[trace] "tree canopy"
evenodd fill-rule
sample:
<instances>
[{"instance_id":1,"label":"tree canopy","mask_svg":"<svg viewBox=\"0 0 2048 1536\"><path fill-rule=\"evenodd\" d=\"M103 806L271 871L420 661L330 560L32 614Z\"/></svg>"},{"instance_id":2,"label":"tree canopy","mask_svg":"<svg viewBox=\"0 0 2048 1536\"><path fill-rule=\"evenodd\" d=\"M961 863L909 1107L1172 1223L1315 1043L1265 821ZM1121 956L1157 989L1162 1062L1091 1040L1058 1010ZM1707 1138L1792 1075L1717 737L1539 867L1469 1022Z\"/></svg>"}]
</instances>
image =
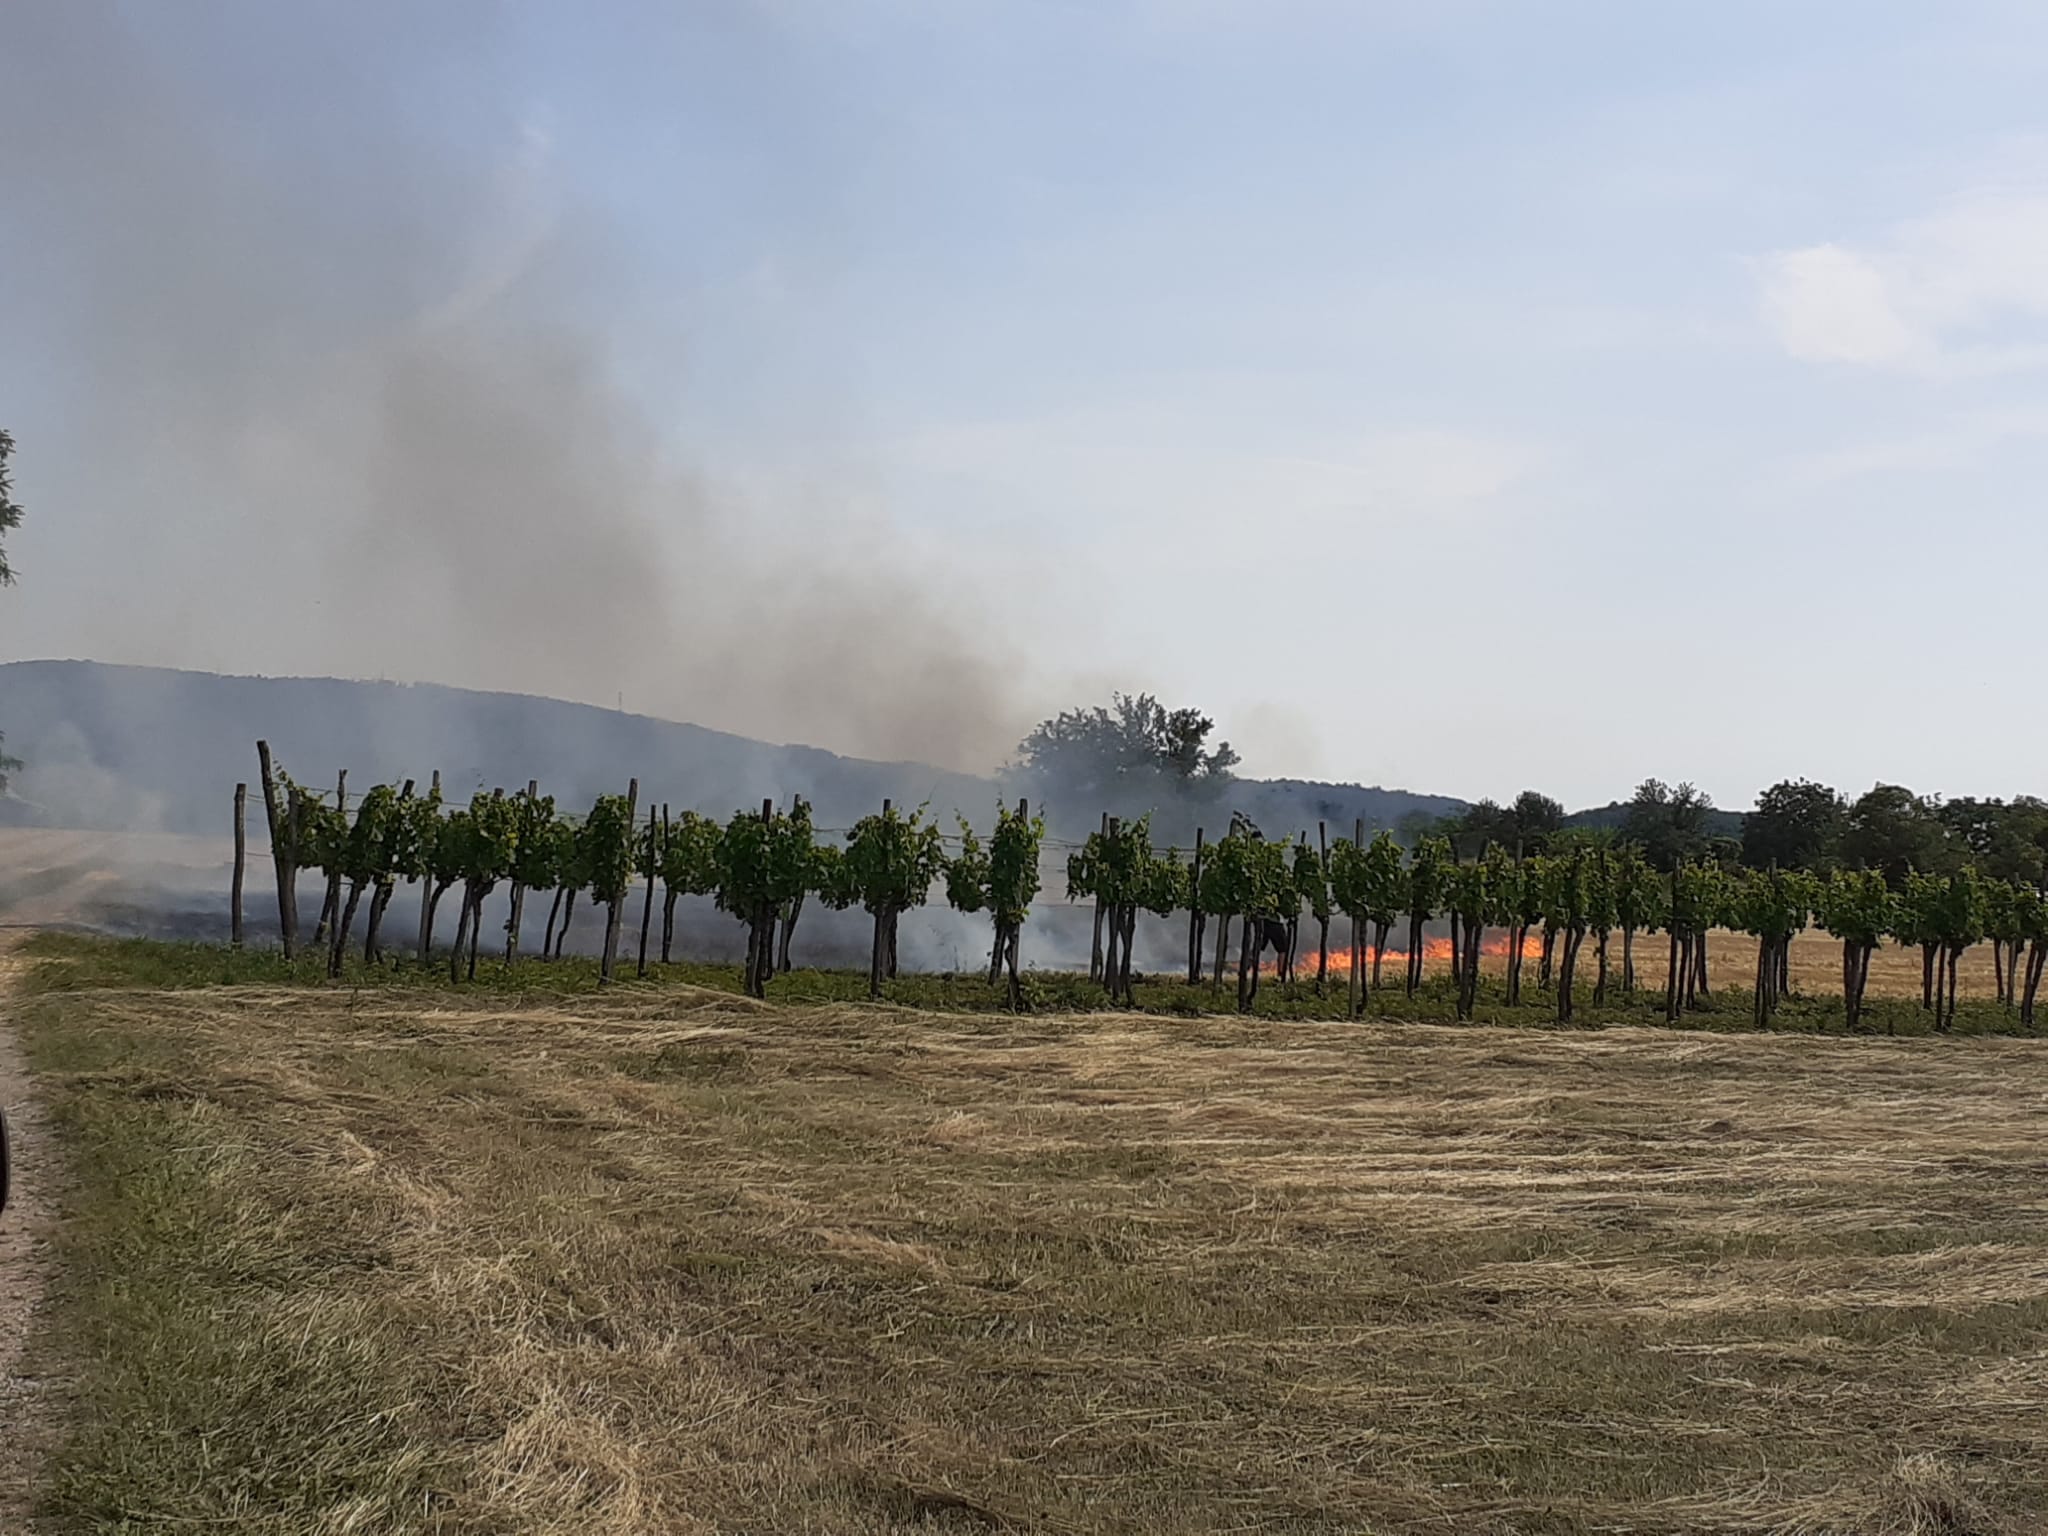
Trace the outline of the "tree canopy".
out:
<instances>
[{"instance_id":1,"label":"tree canopy","mask_svg":"<svg viewBox=\"0 0 2048 1536\"><path fill-rule=\"evenodd\" d=\"M1069 803L1123 807L1162 796L1208 794L1230 781L1239 756L1227 741L1208 746L1215 722L1194 708L1168 709L1151 694L1130 695L1118 692L1108 705L1068 710L1040 723L1019 743L1012 772L1034 782L1041 794L1055 794Z\"/></svg>"},{"instance_id":2,"label":"tree canopy","mask_svg":"<svg viewBox=\"0 0 2048 1536\"><path fill-rule=\"evenodd\" d=\"M1753 810L1744 818L1742 834L1742 862L1749 867L1818 870L1830 869L1840 854L1842 839L1847 826L1848 806L1843 797L1831 787L1807 780L1785 780L1762 791Z\"/></svg>"},{"instance_id":3,"label":"tree canopy","mask_svg":"<svg viewBox=\"0 0 2048 1536\"><path fill-rule=\"evenodd\" d=\"M0 428L0 586L13 585L15 578L5 550L5 536L19 526L24 515L22 507L13 500L10 463L15 447L15 440L8 431Z\"/></svg>"}]
</instances>

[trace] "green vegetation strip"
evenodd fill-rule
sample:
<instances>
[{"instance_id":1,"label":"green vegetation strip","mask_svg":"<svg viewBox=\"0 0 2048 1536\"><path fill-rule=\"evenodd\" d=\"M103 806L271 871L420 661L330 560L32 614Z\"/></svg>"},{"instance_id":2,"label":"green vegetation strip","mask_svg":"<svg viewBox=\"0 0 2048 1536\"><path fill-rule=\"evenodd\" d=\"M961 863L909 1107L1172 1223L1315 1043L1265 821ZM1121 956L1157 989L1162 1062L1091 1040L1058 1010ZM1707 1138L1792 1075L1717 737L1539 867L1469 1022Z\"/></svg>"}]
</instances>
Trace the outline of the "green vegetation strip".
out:
<instances>
[{"instance_id":1,"label":"green vegetation strip","mask_svg":"<svg viewBox=\"0 0 2048 1536\"><path fill-rule=\"evenodd\" d=\"M597 993L603 986L595 958L480 960L474 981L452 981L443 959L422 967L408 956L367 965L351 957L339 978L329 978L324 957L304 954L289 962L274 948L235 949L217 944L98 937L54 932L30 938L24 950L39 963L20 985L33 992L131 988L180 989L223 986L300 986L344 993L382 991L563 997ZM1026 971L1020 978L1025 1001L1034 1012L1066 1014L1124 1011L1179 1017L1238 1015L1234 986L1189 985L1178 976L1134 975L1128 1004L1077 972ZM972 973L903 974L880 989L885 1003L936 1013L1009 1013L1006 986ZM1458 1022L1459 988L1449 976L1433 975L1408 996L1389 965L1387 985L1371 994L1366 1019L1445 1024ZM1485 973L1477 979L1470 1023L1556 1030L1553 993L1524 979L1519 1002L1508 1002L1504 977ZM1320 996L1309 979L1264 985L1251 1012L1259 1018L1336 1021L1349 1015L1342 976L1333 976ZM805 1006L851 1003L869 997L867 973L804 968L776 977L765 985L767 1000ZM1614 987L1603 1005L1581 1000L1571 1022L1574 1029L1665 1025L1662 977L1631 996ZM740 993L745 979L739 966L691 961L650 965L646 980L627 978L610 985L628 993L694 988ZM1771 1018L1770 1030L1789 1033L1845 1033L1841 996L1816 991L1783 997ZM1725 987L1696 1001L1674 1028L1701 1031L1751 1031L1754 1027L1752 996L1746 988ZM1891 995L1863 1001L1861 1033L1923 1036L1934 1031L1933 1017L1911 996ZM2036 1036L2013 1008L1980 997L1957 1003L1953 1034Z\"/></svg>"}]
</instances>

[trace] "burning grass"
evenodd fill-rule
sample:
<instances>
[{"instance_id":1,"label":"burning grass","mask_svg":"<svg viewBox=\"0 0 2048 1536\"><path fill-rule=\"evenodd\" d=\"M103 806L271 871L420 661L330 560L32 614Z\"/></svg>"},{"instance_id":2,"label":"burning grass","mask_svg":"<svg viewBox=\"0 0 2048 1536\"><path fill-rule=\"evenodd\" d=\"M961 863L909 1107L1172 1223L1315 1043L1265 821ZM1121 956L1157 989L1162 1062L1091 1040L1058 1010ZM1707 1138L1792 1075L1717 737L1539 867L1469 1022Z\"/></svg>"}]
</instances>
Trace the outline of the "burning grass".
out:
<instances>
[{"instance_id":1,"label":"burning grass","mask_svg":"<svg viewBox=\"0 0 2048 1536\"><path fill-rule=\"evenodd\" d=\"M571 997L285 989L45 990L17 1008L77 1164L57 1331L44 1345L78 1363L77 1416L44 1501L55 1530L221 1526L261 1532L1595 1531L2030 1532L2048 1520L2048 1258L2041 1047L2017 1040L1883 1041L1521 1031L1125 1015L1014 1020L835 1005L793 1008L680 985Z\"/></svg>"}]
</instances>

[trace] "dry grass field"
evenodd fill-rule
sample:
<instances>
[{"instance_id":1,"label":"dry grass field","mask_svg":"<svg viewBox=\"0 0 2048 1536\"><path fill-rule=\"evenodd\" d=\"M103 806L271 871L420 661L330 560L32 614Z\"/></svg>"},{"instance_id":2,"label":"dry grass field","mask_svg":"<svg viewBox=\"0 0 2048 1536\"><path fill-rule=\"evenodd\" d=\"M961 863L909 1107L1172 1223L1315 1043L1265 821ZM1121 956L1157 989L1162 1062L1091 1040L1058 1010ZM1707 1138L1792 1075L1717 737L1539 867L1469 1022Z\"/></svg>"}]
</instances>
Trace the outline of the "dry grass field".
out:
<instances>
[{"instance_id":1,"label":"dry grass field","mask_svg":"<svg viewBox=\"0 0 2048 1536\"><path fill-rule=\"evenodd\" d=\"M1115 1015L1017 1020L858 1007L786 1007L680 986L565 998L261 988L40 991L13 1004L74 1166L47 1360L75 1374L69 1438L49 1469L41 1507L49 1531L213 1529L301 1533L1562 1532L2024 1533L2048 1528L2048 1058L2031 1041L1786 1038L1622 1030L1580 1033Z\"/></svg>"}]
</instances>

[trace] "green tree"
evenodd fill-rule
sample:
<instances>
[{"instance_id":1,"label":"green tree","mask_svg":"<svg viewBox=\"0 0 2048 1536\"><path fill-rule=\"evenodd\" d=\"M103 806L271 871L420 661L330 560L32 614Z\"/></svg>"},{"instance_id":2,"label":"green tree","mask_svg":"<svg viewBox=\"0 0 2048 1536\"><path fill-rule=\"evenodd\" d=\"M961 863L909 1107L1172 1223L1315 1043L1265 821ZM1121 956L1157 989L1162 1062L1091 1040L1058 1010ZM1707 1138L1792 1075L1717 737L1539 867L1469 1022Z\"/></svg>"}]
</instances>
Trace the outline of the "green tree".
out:
<instances>
[{"instance_id":1,"label":"green tree","mask_svg":"<svg viewBox=\"0 0 2048 1536\"><path fill-rule=\"evenodd\" d=\"M1984 939L1986 905L1982 881L1973 867L1965 865L1937 883L1937 890L1927 913L1939 949L1935 994L1935 1029L1947 1034L1953 1027L1957 998L1957 964L1961 953Z\"/></svg>"},{"instance_id":2,"label":"green tree","mask_svg":"<svg viewBox=\"0 0 2048 1536\"><path fill-rule=\"evenodd\" d=\"M1639 785L1626 809L1622 826L1623 840L1637 845L1652 868L1668 874L1683 860L1701 858L1707 851L1709 815L1714 807L1710 797L1687 782L1673 788L1652 777Z\"/></svg>"},{"instance_id":3,"label":"green tree","mask_svg":"<svg viewBox=\"0 0 2048 1536\"><path fill-rule=\"evenodd\" d=\"M1843 990L1846 1027L1853 1031L1860 1026L1870 959L1880 941L1895 926L1894 897L1881 871L1871 869L1837 870L1813 889L1815 921L1843 945Z\"/></svg>"},{"instance_id":4,"label":"green tree","mask_svg":"<svg viewBox=\"0 0 2048 1536\"><path fill-rule=\"evenodd\" d=\"M1196 709L1168 709L1149 694L1114 693L1110 705L1064 711L1040 723L1019 744L1010 772L1031 782L1039 798L1054 795L1062 806L1104 806L1122 815L1150 810L1164 797L1208 797L1230 781L1239 757L1227 742L1207 746L1214 722Z\"/></svg>"},{"instance_id":5,"label":"green tree","mask_svg":"<svg viewBox=\"0 0 2048 1536\"><path fill-rule=\"evenodd\" d=\"M663 965L671 962L677 901L684 895L714 896L719 888L723 829L717 821L687 809L664 827L657 868L663 887L663 913L660 958Z\"/></svg>"},{"instance_id":6,"label":"green tree","mask_svg":"<svg viewBox=\"0 0 2048 1536\"><path fill-rule=\"evenodd\" d=\"M1949 842L1935 803L1901 786L1878 784L1850 805L1842 841L1842 857L1852 867L1880 872L1893 891L1903 890L1908 874L1916 870L1928 874L1946 873L1951 862Z\"/></svg>"},{"instance_id":7,"label":"green tree","mask_svg":"<svg viewBox=\"0 0 2048 1536\"><path fill-rule=\"evenodd\" d=\"M1556 916L1556 931L1563 950L1556 966L1557 996L1557 1016L1560 1023L1569 1023L1575 1015L1575 981L1578 958L1589 925L1591 909L1586 847L1578 846L1550 858L1554 873L1551 906Z\"/></svg>"},{"instance_id":8,"label":"green tree","mask_svg":"<svg viewBox=\"0 0 2048 1536\"><path fill-rule=\"evenodd\" d=\"M600 973L602 983L612 979L623 900L634 880L640 843L634 795L599 795L582 827L576 867L593 902L605 903L607 918Z\"/></svg>"},{"instance_id":9,"label":"green tree","mask_svg":"<svg viewBox=\"0 0 2048 1536\"><path fill-rule=\"evenodd\" d=\"M923 808L905 816L886 801L882 812L862 818L849 833L842 867L849 894L874 917L874 935L870 968L870 996L880 997L883 979L895 977L897 968L897 929L901 914L923 904L933 883L943 874L946 861L939 829L923 820Z\"/></svg>"},{"instance_id":10,"label":"green tree","mask_svg":"<svg viewBox=\"0 0 2048 1536\"><path fill-rule=\"evenodd\" d=\"M1114 999L1131 1003L1131 967L1138 910L1164 901L1169 915L1177 892L1186 889L1186 875L1171 873L1179 868L1177 852L1163 861L1151 851L1150 814L1127 821L1113 817L1070 856L1067 867L1069 900L1095 899L1101 904L1108 942L1101 980Z\"/></svg>"},{"instance_id":11,"label":"green tree","mask_svg":"<svg viewBox=\"0 0 2048 1536\"><path fill-rule=\"evenodd\" d=\"M586 825L582 818L564 818L557 822L553 835L555 843L552 860L556 876L555 893L543 942L543 957L560 958L573 923L577 898L588 887L590 879L590 848Z\"/></svg>"},{"instance_id":12,"label":"green tree","mask_svg":"<svg viewBox=\"0 0 2048 1536\"><path fill-rule=\"evenodd\" d=\"M1289 913L1298 909L1299 895L1293 884L1287 844L1267 841L1242 817L1234 819L1229 833L1210 849L1203 865L1201 898L1209 911L1224 915L1219 924L1216 955L1216 985L1220 986L1221 971L1233 914L1238 919L1240 930L1237 1001L1240 1011L1250 1011L1255 1005L1267 922L1284 923Z\"/></svg>"},{"instance_id":13,"label":"green tree","mask_svg":"<svg viewBox=\"0 0 2048 1536\"><path fill-rule=\"evenodd\" d=\"M15 440L8 431L0 428L0 586L12 586L15 581L15 574L5 550L5 540L22 522L25 510L13 498L11 462L16 447Z\"/></svg>"},{"instance_id":14,"label":"green tree","mask_svg":"<svg viewBox=\"0 0 2048 1536\"><path fill-rule=\"evenodd\" d=\"M381 963L383 956L381 938L382 926L399 880L417 878L414 815L415 808L414 781L409 779L404 782L383 824L382 843L374 860L378 872L365 927L363 956L365 964Z\"/></svg>"},{"instance_id":15,"label":"green tree","mask_svg":"<svg viewBox=\"0 0 2048 1536\"><path fill-rule=\"evenodd\" d=\"M1408 957L1405 992L1412 997L1423 983L1424 927L1443 904L1452 860L1448 840L1434 836L1423 839L1414 850L1407 871L1405 905L1408 921Z\"/></svg>"},{"instance_id":16,"label":"green tree","mask_svg":"<svg viewBox=\"0 0 2048 1536\"><path fill-rule=\"evenodd\" d=\"M1623 935L1622 984L1624 995L1633 995L1635 989L1634 942L1637 932L1653 932L1663 925L1665 909L1663 884L1636 844L1624 843L1616 850L1613 875L1616 921Z\"/></svg>"},{"instance_id":17,"label":"green tree","mask_svg":"<svg viewBox=\"0 0 2048 1536\"><path fill-rule=\"evenodd\" d=\"M1606 842L1593 845L1586 886L1587 918L1590 930L1596 937L1596 976L1592 1002L1595 1009L1603 1006L1606 1000L1610 974L1609 949L1611 936L1620 919L1612 849Z\"/></svg>"},{"instance_id":18,"label":"green tree","mask_svg":"<svg viewBox=\"0 0 2048 1536\"><path fill-rule=\"evenodd\" d=\"M1827 870L1837 861L1848 823L1848 806L1841 794L1827 786L1807 780L1784 780L1765 789L1743 821L1740 858L1750 869Z\"/></svg>"},{"instance_id":19,"label":"green tree","mask_svg":"<svg viewBox=\"0 0 2048 1536\"><path fill-rule=\"evenodd\" d=\"M496 885L510 875L517 852L520 816L517 804L500 793L475 793L466 812L459 812L444 825L442 838L448 863L464 886L456 942L450 969L451 980L475 978L483 904Z\"/></svg>"},{"instance_id":20,"label":"green tree","mask_svg":"<svg viewBox=\"0 0 2048 1536\"><path fill-rule=\"evenodd\" d=\"M1366 846L1342 840L1331 850L1330 875L1331 899L1352 923L1352 1007L1355 1015L1370 997L1370 989L1379 985L1379 959L1385 948L1387 933L1401 912L1404 879L1403 857L1399 846L1388 832L1382 831ZM1365 950L1369 945L1371 951L1369 972Z\"/></svg>"},{"instance_id":21,"label":"green tree","mask_svg":"<svg viewBox=\"0 0 2048 1536\"><path fill-rule=\"evenodd\" d=\"M504 958L509 965L517 960L522 925L525 894L530 890L550 890L560 878L562 844L556 833L556 804L553 796L540 796L533 785L512 801L515 819L514 850L508 873L512 883L510 906L505 927L506 939Z\"/></svg>"},{"instance_id":22,"label":"green tree","mask_svg":"<svg viewBox=\"0 0 2048 1536\"><path fill-rule=\"evenodd\" d=\"M5 537L20 525L24 514L23 508L13 499L10 462L15 449L15 441L9 432L0 428L0 586L12 586L16 578L5 548ZM11 774L19 772L24 764L0 749L0 795L7 791Z\"/></svg>"},{"instance_id":23,"label":"green tree","mask_svg":"<svg viewBox=\"0 0 2048 1536\"><path fill-rule=\"evenodd\" d=\"M1479 965L1485 930L1497 914L1496 880L1502 870L1511 867L1493 856L1500 850L1494 848L1486 859L1448 866L1445 877L1445 901L1461 940L1452 945L1457 1018L1464 1021L1472 1019L1477 992Z\"/></svg>"},{"instance_id":24,"label":"green tree","mask_svg":"<svg viewBox=\"0 0 2048 1536\"><path fill-rule=\"evenodd\" d=\"M747 924L749 939L743 978L744 990L753 997L764 997L766 984L775 971L775 933L780 914L807 886L811 878L813 838L807 809L799 799L788 813L765 806L761 812L739 811L726 826L720 843L718 906Z\"/></svg>"},{"instance_id":25,"label":"green tree","mask_svg":"<svg viewBox=\"0 0 2048 1536\"><path fill-rule=\"evenodd\" d=\"M1318 924L1318 963L1315 984L1316 996L1324 996L1328 969L1329 930L1332 913L1332 899L1328 850L1320 845L1311 848L1304 833L1296 846L1293 862L1294 884L1310 914Z\"/></svg>"},{"instance_id":26,"label":"green tree","mask_svg":"<svg viewBox=\"0 0 2048 1536\"><path fill-rule=\"evenodd\" d=\"M2012 897L2012 922L2024 951L2024 978L2019 987L2019 1015L2022 1025L2029 1030L2033 1028L2036 999L2044 965L2048 960L2048 899L2037 886L2016 885ZM2016 959L2020 952L2016 947Z\"/></svg>"},{"instance_id":27,"label":"green tree","mask_svg":"<svg viewBox=\"0 0 2048 1536\"><path fill-rule=\"evenodd\" d=\"M1792 939L1805 927L1815 901L1815 877L1803 871L1774 869L1747 871L1734 880L1730 893L1728 918L1733 926L1756 937L1758 944L1753 1011L1755 1028L1767 1029L1782 995L1782 986L1789 969L1785 959Z\"/></svg>"},{"instance_id":28,"label":"green tree","mask_svg":"<svg viewBox=\"0 0 2048 1536\"><path fill-rule=\"evenodd\" d=\"M339 876L346 881L346 898L333 922L329 940L328 975L340 977L347 944L363 891L369 889L375 908L377 887L387 879L394 835L404 818L398 789L382 783L368 790L359 802L355 818L338 840Z\"/></svg>"},{"instance_id":29,"label":"green tree","mask_svg":"<svg viewBox=\"0 0 2048 1536\"><path fill-rule=\"evenodd\" d=\"M992 986L1006 970L1009 1003L1013 1012L1022 1009L1023 1001L1018 959L1022 927L1039 889L1039 858L1044 829L1043 819L1029 816L1028 802L1020 800L1015 811L999 803L996 826L986 846L965 818L959 818L962 852L947 864L946 881L949 904L966 913L990 911L994 925L988 980Z\"/></svg>"},{"instance_id":30,"label":"green tree","mask_svg":"<svg viewBox=\"0 0 2048 1536\"><path fill-rule=\"evenodd\" d=\"M1519 1006L1521 999L1521 982L1530 928L1543 919L1550 906L1550 874L1547 860L1540 856L1517 858L1501 876L1498 893L1508 930L1506 997L1510 1006Z\"/></svg>"}]
</instances>

